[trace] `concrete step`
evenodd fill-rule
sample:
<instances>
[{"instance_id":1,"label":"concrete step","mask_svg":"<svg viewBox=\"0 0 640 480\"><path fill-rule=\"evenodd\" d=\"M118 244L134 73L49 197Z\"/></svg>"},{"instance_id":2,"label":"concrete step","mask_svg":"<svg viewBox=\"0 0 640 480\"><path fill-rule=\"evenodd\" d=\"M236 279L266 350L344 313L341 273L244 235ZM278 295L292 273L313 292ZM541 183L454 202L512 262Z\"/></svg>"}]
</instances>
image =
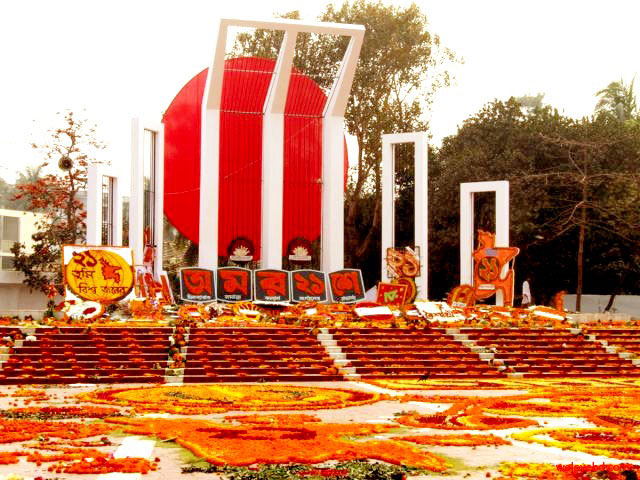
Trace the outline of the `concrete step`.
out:
<instances>
[{"instance_id":1,"label":"concrete step","mask_svg":"<svg viewBox=\"0 0 640 480\"><path fill-rule=\"evenodd\" d=\"M463 334L457 333L452 335L455 341L461 341L468 340L469 338L467 334Z\"/></svg>"},{"instance_id":2,"label":"concrete step","mask_svg":"<svg viewBox=\"0 0 640 480\"><path fill-rule=\"evenodd\" d=\"M175 376L171 376L165 375L164 380L166 385L167 384L183 384L183 375Z\"/></svg>"}]
</instances>

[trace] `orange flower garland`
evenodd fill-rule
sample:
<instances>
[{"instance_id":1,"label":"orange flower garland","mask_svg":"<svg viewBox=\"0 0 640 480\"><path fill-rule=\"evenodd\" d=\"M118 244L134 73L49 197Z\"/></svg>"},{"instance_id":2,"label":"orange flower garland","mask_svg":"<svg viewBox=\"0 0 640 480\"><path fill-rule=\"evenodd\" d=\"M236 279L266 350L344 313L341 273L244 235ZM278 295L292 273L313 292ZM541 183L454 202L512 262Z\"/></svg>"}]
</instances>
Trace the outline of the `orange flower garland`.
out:
<instances>
[{"instance_id":1,"label":"orange flower garland","mask_svg":"<svg viewBox=\"0 0 640 480\"><path fill-rule=\"evenodd\" d=\"M176 442L213 464L220 465L282 464L291 463L317 464L330 460L376 459L395 464L415 466L438 472L446 470L447 464L443 458L397 440L379 440L355 441L343 440L344 436L360 436L386 432L394 426L377 424L327 424L318 422L315 418L309 421L297 416L292 420L283 415L275 418L263 418L251 416L233 418L243 423L239 426L225 425L203 420L183 419L179 420L114 418L107 421L122 425L125 431L131 433L157 436L161 438L175 438Z\"/></svg>"}]
</instances>

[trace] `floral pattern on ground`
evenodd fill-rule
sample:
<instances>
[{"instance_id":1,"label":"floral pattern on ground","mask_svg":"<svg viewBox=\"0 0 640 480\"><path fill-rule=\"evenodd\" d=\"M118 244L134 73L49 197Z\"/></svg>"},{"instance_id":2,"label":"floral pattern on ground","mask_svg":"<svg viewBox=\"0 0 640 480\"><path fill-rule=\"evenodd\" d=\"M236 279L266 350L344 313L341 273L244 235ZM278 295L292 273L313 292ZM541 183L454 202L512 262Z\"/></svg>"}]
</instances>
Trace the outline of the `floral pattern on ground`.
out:
<instances>
[{"instance_id":1,"label":"floral pattern on ground","mask_svg":"<svg viewBox=\"0 0 640 480\"><path fill-rule=\"evenodd\" d=\"M211 421L191 419L117 418L106 420L120 425L128 433L150 435L165 439L174 439L179 444L215 465L285 464L290 463L316 464L331 460L344 461L362 459L375 459L394 464L419 467L440 473L447 469L447 463L442 457L422 450L406 442L391 439L387 440L347 439L343 437L364 437L389 431L394 425L370 424L332 424L310 421L298 416L293 420L288 420L284 414L272 421L270 417L262 418L258 416L233 417L240 425L219 424Z\"/></svg>"},{"instance_id":2,"label":"floral pattern on ground","mask_svg":"<svg viewBox=\"0 0 640 480\"><path fill-rule=\"evenodd\" d=\"M186 385L173 387L165 386L101 390L80 394L79 398L84 401L115 405L132 406L134 410L144 412L164 412L176 414L207 414L224 412L234 410L298 410L333 409L374 403L386 398L380 394L337 389L275 385L249 385L225 384L223 385Z\"/></svg>"},{"instance_id":3,"label":"floral pattern on ground","mask_svg":"<svg viewBox=\"0 0 640 480\"><path fill-rule=\"evenodd\" d=\"M537 443L542 445L587 453L593 455L600 455L619 459L640 460L640 433L634 432L624 432L617 429L540 429L524 432L514 433L512 438L530 443Z\"/></svg>"},{"instance_id":4,"label":"floral pattern on ground","mask_svg":"<svg viewBox=\"0 0 640 480\"><path fill-rule=\"evenodd\" d=\"M414 427L453 430L496 430L514 428L520 428L538 425L537 422L525 419L505 417L488 416L483 414L483 404L486 400L474 397L454 404L443 412L435 414L420 414L416 412L409 412L398 416L395 420L401 424Z\"/></svg>"},{"instance_id":5,"label":"floral pattern on ground","mask_svg":"<svg viewBox=\"0 0 640 480\"><path fill-rule=\"evenodd\" d=\"M410 436L396 437L397 440L407 441L422 445L447 446L488 446L511 445L511 442L495 435L474 435L470 434L448 435L443 434L441 435L426 435Z\"/></svg>"}]
</instances>

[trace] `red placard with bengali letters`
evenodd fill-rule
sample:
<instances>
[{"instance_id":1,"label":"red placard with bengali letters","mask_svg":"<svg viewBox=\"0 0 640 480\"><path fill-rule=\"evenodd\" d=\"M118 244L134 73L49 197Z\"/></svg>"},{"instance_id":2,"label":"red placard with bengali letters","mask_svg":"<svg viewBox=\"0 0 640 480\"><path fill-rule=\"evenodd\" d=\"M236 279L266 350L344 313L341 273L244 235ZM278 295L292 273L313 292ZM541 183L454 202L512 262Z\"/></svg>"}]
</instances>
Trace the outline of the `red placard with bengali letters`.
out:
<instances>
[{"instance_id":1,"label":"red placard with bengali letters","mask_svg":"<svg viewBox=\"0 0 640 480\"><path fill-rule=\"evenodd\" d=\"M238 267L223 267L217 269L216 282L217 297L219 301L228 302L244 302L252 300L252 279L251 270Z\"/></svg>"},{"instance_id":2,"label":"red placard with bengali letters","mask_svg":"<svg viewBox=\"0 0 640 480\"><path fill-rule=\"evenodd\" d=\"M353 303L363 300L365 297L364 285L361 270L357 269L345 269L335 272L329 273L329 279L332 301L336 303Z\"/></svg>"},{"instance_id":3,"label":"red placard with bengali letters","mask_svg":"<svg viewBox=\"0 0 640 480\"><path fill-rule=\"evenodd\" d=\"M254 271L254 297L257 302L288 302L290 298L289 272L282 270L265 269Z\"/></svg>"},{"instance_id":4,"label":"red placard with bengali letters","mask_svg":"<svg viewBox=\"0 0 640 480\"><path fill-rule=\"evenodd\" d=\"M199 268L182 268L179 275L180 281L180 297L185 301L198 303L213 302L216 298L214 275L214 271L209 269Z\"/></svg>"},{"instance_id":5,"label":"red placard with bengali letters","mask_svg":"<svg viewBox=\"0 0 640 480\"><path fill-rule=\"evenodd\" d=\"M326 281L324 272L308 269L303 270L296 270L291 273L291 291L292 301L297 302L311 301L320 302L326 302L328 298L327 295Z\"/></svg>"}]
</instances>

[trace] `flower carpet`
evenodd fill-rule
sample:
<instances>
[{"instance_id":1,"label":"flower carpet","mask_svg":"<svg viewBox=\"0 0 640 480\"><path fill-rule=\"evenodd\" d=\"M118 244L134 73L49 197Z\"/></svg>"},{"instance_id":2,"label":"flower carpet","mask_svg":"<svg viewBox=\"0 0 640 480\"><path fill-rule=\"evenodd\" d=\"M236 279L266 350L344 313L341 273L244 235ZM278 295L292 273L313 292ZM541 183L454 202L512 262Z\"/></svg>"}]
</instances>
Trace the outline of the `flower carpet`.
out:
<instances>
[{"instance_id":1,"label":"flower carpet","mask_svg":"<svg viewBox=\"0 0 640 480\"><path fill-rule=\"evenodd\" d=\"M372 403L380 400L380 394L339 389L325 389L309 387L298 387L294 389L281 385L227 385L185 385L178 387L160 387L113 389L95 391L80 395L79 399L90 402L129 406L137 411L148 412L163 412L179 414L206 414L224 412L231 410L308 410L316 408L341 408Z\"/></svg>"},{"instance_id":2,"label":"flower carpet","mask_svg":"<svg viewBox=\"0 0 640 480\"><path fill-rule=\"evenodd\" d=\"M328 382L321 385L297 384L132 385L60 387L50 386L1 387L0 394L0 477L16 474L14 478L67 479L94 479L103 474L136 474L145 479L316 479L326 478L433 479L565 479L628 478L629 472L640 468L640 381L631 378L553 379L510 379L464 381L391 379L372 382ZM154 448L147 454L127 449L128 442L150 441Z\"/></svg>"}]
</instances>

